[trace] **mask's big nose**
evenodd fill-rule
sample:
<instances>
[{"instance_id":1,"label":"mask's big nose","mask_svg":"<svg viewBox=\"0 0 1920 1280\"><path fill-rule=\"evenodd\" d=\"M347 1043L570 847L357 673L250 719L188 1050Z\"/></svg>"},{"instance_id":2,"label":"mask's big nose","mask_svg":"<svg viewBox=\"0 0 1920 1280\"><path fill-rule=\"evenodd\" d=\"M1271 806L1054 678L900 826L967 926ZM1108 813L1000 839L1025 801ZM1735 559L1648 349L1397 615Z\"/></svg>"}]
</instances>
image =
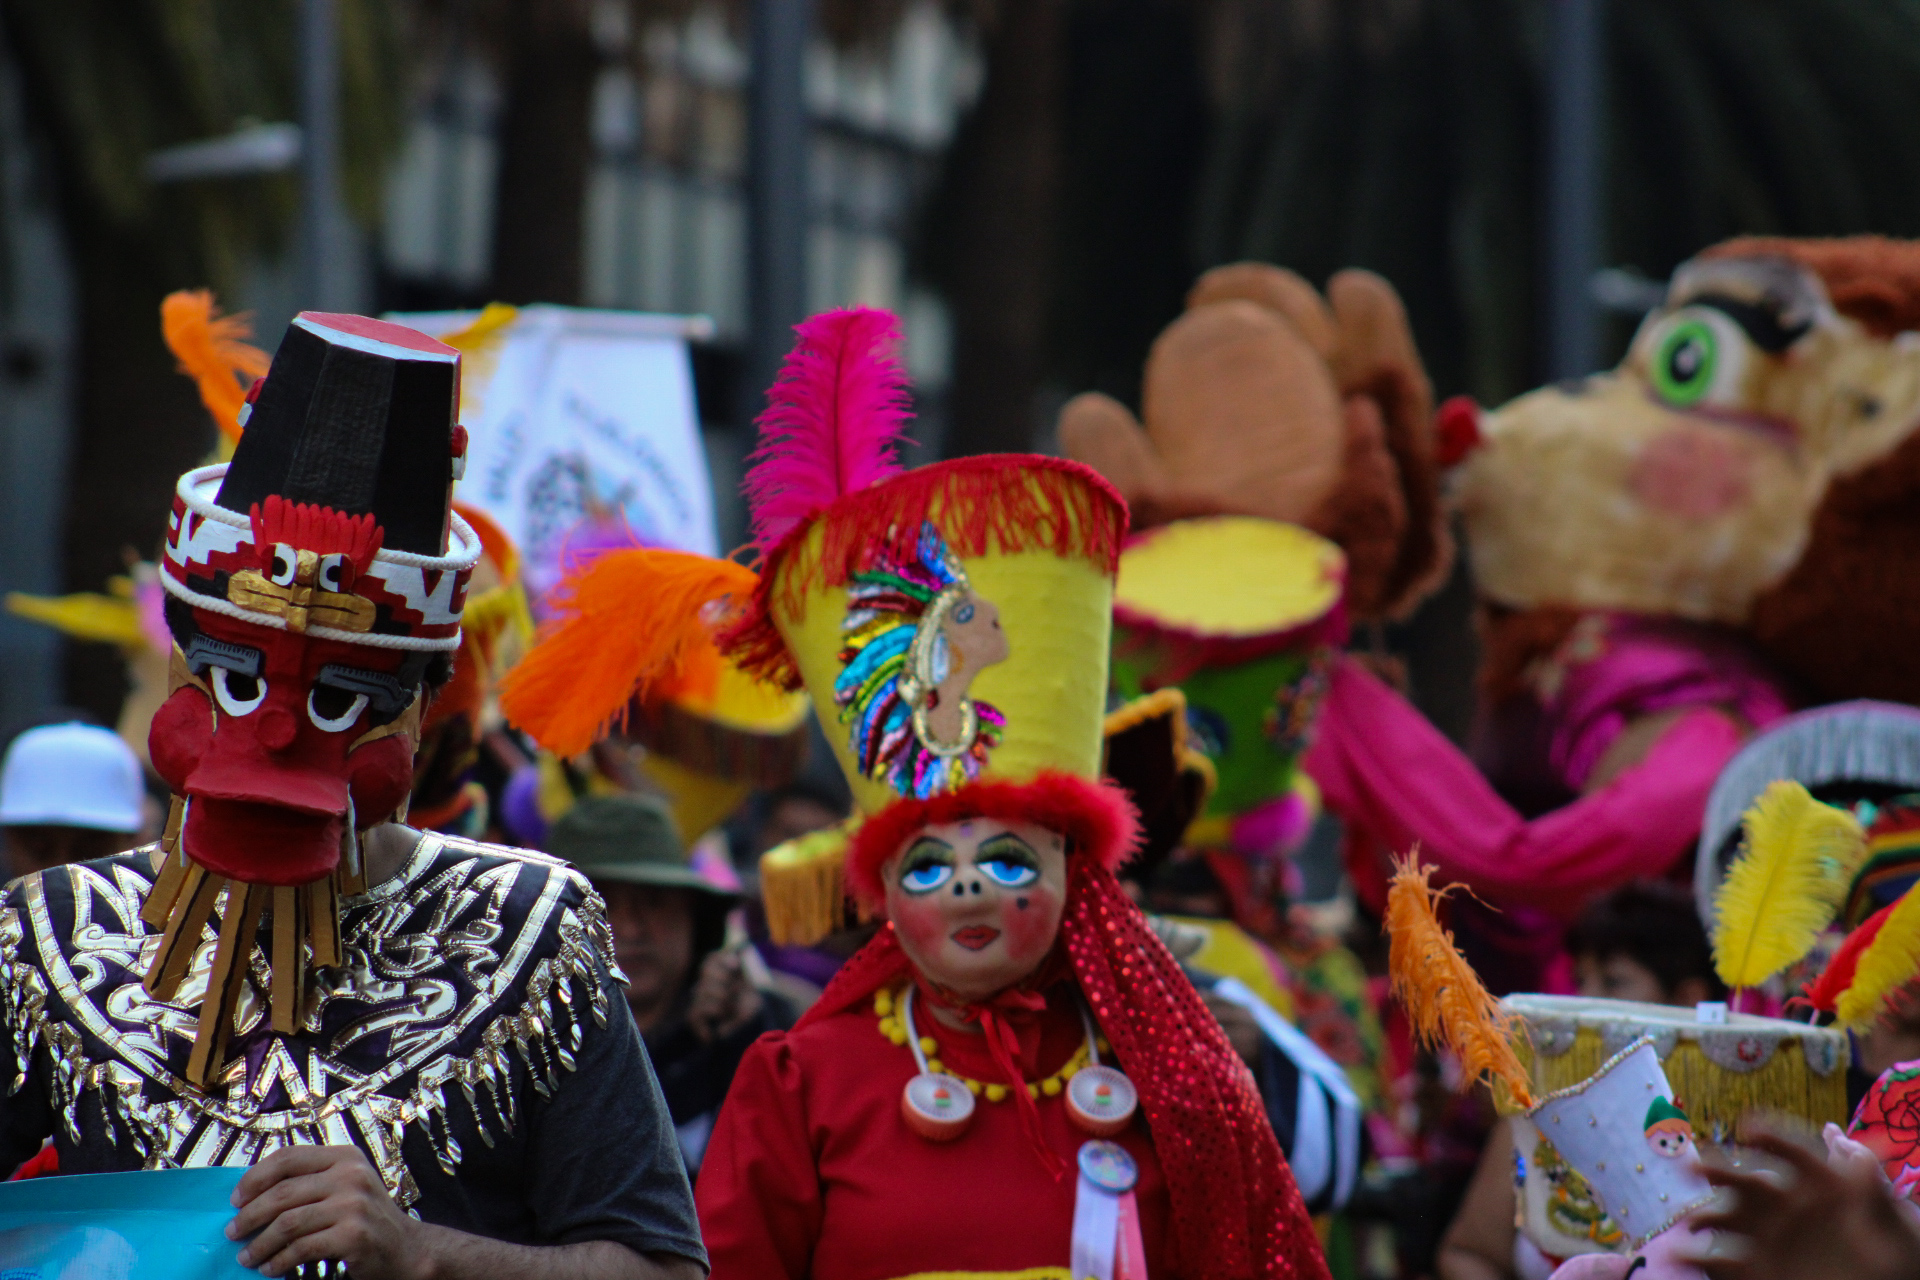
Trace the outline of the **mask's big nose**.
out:
<instances>
[{"instance_id":1,"label":"mask's big nose","mask_svg":"<svg viewBox=\"0 0 1920 1280\"><path fill-rule=\"evenodd\" d=\"M277 752L286 750L293 742L297 731L297 724L293 716L286 708L275 705L261 709L257 732L258 740L269 750Z\"/></svg>"}]
</instances>

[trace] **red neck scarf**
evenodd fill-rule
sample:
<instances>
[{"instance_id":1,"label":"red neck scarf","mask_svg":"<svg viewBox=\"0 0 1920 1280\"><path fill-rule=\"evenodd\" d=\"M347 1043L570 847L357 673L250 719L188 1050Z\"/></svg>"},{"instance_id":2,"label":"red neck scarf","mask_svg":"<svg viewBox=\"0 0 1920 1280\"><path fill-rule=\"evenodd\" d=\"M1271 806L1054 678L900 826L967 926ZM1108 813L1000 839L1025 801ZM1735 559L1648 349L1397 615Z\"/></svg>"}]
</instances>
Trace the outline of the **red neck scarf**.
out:
<instances>
[{"instance_id":1,"label":"red neck scarf","mask_svg":"<svg viewBox=\"0 0 1920 1280\"><path fill-rule=\"evenodd\" d=\"M1065 960L1057 947L1032 976L980 1003L962 1002L915 970L912 977L919 995L928 1006L938 1005L958 1015L962 1021L979 1026L987 1051L1016 1102L1026 1136L1045 1169L1056 1181L1067 1173L1070 1165L1044 1140L1036 1102L1028 1092L1019 1061L1022 1050L1018 1031L1023 1025L1037 1031L1039 1018L1048 1005L1043 991L1071 975Z\"/></svg>"},{"instance_id":2,"label":"red neck scarf","mask_svg":"<svg viewBox=\"0 0 1920 1280\"><path fill-rule=\"evenodd\" d=\"M1087 857L1070 856L1066 907L1054 960L1062 955L1120 1065L1140 1096L1141 1108L1168 1183L1178 1255L1192 1268L1224 1280L1327 1280L1328 1272L1308 1215L1275 1138L1250 1074L1178 965L1109 872ZM843 966L796 1029L869 1001L875 991L917 975L889 925ZM990 1053L1010 1052L981 1018ZM1013 1004L990 1003L994 1020L1017 1017ZM1030 994L1045 990L1039 974L1013 990ZM1025 1093L1015 1070L1008 1086Z\"/></svg>"}]
</instances>

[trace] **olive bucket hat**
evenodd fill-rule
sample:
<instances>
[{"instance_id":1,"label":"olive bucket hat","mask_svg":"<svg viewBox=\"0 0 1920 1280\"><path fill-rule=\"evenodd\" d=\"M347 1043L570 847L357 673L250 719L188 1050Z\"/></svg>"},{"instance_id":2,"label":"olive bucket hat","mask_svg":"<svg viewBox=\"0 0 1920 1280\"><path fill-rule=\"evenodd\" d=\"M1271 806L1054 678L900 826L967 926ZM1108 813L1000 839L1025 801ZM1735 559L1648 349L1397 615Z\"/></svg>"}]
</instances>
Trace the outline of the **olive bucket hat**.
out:
<instances>
[{"instance_id":1,"label":"olive bucket hat","mask_svg":"<svg viewBox=\"0 0 1920 1280\"><path fill-rule=\"evenodd\" d=\"M545 851L571 863L591 879L697 890L731 905L740 895L709 880L693 868L677 834L670 810L660 800L636 795L585 796L564 813L550 830Z\"/></svg>"}]
</instances>

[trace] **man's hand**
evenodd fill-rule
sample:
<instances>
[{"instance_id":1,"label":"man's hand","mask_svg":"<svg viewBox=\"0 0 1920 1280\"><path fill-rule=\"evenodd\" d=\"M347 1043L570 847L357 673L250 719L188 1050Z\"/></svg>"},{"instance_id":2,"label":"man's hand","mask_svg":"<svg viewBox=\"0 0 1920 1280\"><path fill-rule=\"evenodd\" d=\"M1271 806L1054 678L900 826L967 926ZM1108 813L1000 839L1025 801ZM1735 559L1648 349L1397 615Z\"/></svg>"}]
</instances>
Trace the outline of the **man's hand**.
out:
<instances>
[{"instance_id":1,"label":"man's hand","mask_svg":"<svg viewBox=\"0 0 1920 1280\"><path fill-rule=\"evenodd\" d=\"M1741 1140L1744 1145L1774 1155L1791 1169L1785 1180L1769 1172L1744 1172L1703 1165L1708 1181L1736 1192L1735 1204L1723 1212L1697 1214L1693 1220L1696 1229L1712 1229L1738 1237L1739 1258L1697 1262L1713 1280L1892 1280L1920 1275L1920 1235L1904 1218L1879 1170L1851 1162L1835 1169L1801 1146L1774 1133L1758 1131Z\"/></svg>"},{"instance_id":2,"label":"man's hand","mask_svg":"<svg viewBox=\"0 0 1920 1280\"><path fill-rule=\"evenodd\" d=\"M238 1240L259 1233L239 1254L240 1265L258 1269L267 1276L281 1276L302 1263L322 1259L345 1262L358 1280L409 1280L429 1274L418 1236L422 1225L399 1210L364 1154L355 1146L300 1147L278 1150L247 1172L232 1195L239 1212L227 1228L228 1238Z\"/></svg>"},{"instance_id":3,"label":"man's hand","mask_svg":"<svg viewBox=\"0 0 1920 1280\"><path fill-rule=\"evenodd\" d=\"M747 975L739 951L723 949L708 955L702 965L691 996L687 1018L689 1026L704 1044L724 1037L758 1014L762 1006L762 998Z\"/></svg>"},{"instance_id":4,"label":"man's hand","mask_svg":"<svg viewBox=\"0 0 1920 1280\"><path fill-rule=\"evenodd\" d=\"M1204 1002L1220 1023L1234 1051L1250 1066L1256 1066L1263 1034L1252 1012L1236 1002L1210 992L1202 992Z\"/></svg>"}]
</instances>

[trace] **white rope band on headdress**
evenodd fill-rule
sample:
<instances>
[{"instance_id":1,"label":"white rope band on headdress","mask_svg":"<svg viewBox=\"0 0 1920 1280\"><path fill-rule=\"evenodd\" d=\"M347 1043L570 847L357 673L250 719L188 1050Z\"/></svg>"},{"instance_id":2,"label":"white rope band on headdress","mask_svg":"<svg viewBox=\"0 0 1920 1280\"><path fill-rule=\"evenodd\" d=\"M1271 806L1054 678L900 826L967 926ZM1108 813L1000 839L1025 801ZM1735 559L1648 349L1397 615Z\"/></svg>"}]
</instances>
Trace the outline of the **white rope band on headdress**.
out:
<instances>
[{"instance_id":1,"label":"white rope band on headdress","mask_svg":"<svg viewBox=\"0 0 1920 1280\"><path fill-rule=\"evenodd\" d=\"M450 514L450 539L457 549L446 556L431 556L382 548L362 576L371 575L375 566L384 564L423 572L460 573L471 570L483 553L482 543L468 523L455 512ZM245 532L245 544L252 545L251 517L218 506L211 498L229 465L222 463L194 469L181 476L175 492L191 514ZM449 636L431 637L352 631L320 625L307 626L305 635L370 647L414 651L451 651L459 649L462 637L456 619L454 632ZM188 604L261 627L283 631L288 629L285 618L244 608L228 600L195 591L164 568L158 576L165 591ZM187 563L169 555L185 571Z\"/></svg>"}]
</instances>

